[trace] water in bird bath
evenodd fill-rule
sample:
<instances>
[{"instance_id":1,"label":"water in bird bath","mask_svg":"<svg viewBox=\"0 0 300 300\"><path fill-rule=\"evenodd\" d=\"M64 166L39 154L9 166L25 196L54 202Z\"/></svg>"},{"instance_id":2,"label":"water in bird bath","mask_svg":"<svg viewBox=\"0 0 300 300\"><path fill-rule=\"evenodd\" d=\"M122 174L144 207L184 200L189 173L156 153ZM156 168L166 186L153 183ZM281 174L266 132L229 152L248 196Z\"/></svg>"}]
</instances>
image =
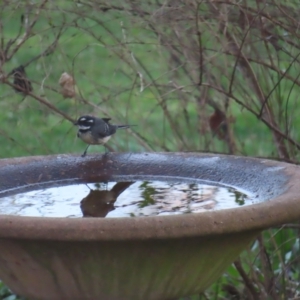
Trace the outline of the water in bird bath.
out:
<instances>
[{"instance_id":1,"label":"water in bird bath","mask_svg":"<svg viewBox=\"0 0 300 300\"><path fill-rule=\"evenodd\" d=\"M136 217L162 215L169 215L191 213L199 213L211 210L216 210L232 208L253 204L259 202L259 199L241 192L232 188L207 185L196 183L183 183L163 181L135 181L133 182L117 182L70 185L40 189L28 192L21 193L0 198L0 214L10 215L31 216L56 217L80 217L84 216L95 217Z\"/></svg>"}]
</instances>

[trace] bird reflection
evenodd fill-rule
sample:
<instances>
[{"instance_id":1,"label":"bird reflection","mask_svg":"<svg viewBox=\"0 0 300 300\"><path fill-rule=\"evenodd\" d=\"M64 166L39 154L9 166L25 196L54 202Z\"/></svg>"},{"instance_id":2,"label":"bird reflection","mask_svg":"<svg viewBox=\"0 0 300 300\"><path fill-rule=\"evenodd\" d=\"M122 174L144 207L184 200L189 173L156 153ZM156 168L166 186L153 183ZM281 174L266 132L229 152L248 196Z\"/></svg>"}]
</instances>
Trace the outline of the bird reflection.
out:
<instances>
[{"instance_id":1,"label":"bird reflection","mask_svg":"<svg viewBox=\"0 0 300 300\"><path fill-rule=\"evenodd\" d=\"M91 189L89 193L80 203L80 207L84 217L100 217L104 218L109 212L115 209L114 204L121 193L125 191L128 187L135 182L117 182L111 190L95 190Z\"/></svg>"}]
</instances>

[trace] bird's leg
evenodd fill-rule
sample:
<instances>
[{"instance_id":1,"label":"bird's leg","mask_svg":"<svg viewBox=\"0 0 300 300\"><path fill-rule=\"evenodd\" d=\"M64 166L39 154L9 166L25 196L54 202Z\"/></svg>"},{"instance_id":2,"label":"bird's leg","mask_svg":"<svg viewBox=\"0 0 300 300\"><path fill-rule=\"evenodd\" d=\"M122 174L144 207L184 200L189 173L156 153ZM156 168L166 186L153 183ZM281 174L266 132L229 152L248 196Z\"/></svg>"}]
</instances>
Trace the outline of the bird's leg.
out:
<instances>
[{"instance_id":1,"label":"bird's leg","mask_svg":"<svg viewBox=\"0 0 300 300\"><path fill-rule=\"evenodd\" d=\"M109 152L108 148L104 145L105 150L105 154L106 156Z\"/></svg>"},{"instance_id":2,"label":"bird's leg","mask_svg":"<svg viewBox=\"0 0 300 300\"><path fill-rule=\"evenodd\" d=\"M88 145L84 152L84 153L80 156L85 157L87 153L87 151L90 145Z\"/></svg>"},{"instance_id":3,"label":"bird's leg","mask_svg":"<svg viewBox=\"0 0 300 300\"><path fill-rule=\"evenodd\" d=\"M85 183L85 185L89 188L90 192L92 189L88 186L89 185Z\"/></svg>"}]
</instances>

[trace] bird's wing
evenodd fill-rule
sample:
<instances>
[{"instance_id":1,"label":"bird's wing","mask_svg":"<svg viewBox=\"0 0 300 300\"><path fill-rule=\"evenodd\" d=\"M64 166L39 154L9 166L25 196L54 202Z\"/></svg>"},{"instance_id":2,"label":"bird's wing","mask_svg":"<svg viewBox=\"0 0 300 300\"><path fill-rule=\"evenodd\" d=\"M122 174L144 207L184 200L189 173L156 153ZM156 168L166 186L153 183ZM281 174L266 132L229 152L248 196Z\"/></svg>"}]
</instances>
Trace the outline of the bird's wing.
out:
<instances>
[{"instance_id":1,"label":"bird's wing","mask_svg":"<svg viewBox=\"0 0 300 300\"><path fill-rule=\"evenodd\" d=\"M108 119L98 119L99 125L97 123L97 125L99 129L97 133L100 138L103 138L111 135L115 133L116 130L114 125L109 124L106 120L110 120Z\"/></svg>"}]
</instances>

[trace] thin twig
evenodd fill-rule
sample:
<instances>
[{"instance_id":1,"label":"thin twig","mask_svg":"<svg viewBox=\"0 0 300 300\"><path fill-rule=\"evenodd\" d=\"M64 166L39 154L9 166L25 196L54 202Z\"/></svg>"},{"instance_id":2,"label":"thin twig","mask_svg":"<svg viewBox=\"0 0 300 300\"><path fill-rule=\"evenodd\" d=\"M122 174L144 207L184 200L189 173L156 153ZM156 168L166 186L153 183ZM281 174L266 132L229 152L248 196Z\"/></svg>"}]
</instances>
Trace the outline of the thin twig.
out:
<instances>
[{"instance_id":1,"label":"thin twig","mask_svg":"<svg viewBox=\"0 0 300 300\"><path fill-rule=\"evenodd\" d=\"M260 298L259 294L257 292L252 280L249 278L242 266L242 265L239 258L238 260L234 261L234 265L237 270L242 278L245 284L245 285L249 291L252 296L253 300L259 300Z\"/></svg>"},{"instance_id":2,"label":"thin twig","mask_svg":"<svg viewBox=\"0 0 300 300\"><path fill-rule=\"evenodd\" d=\"M31 92L27 92L24 88L24 92L42 104L47 107L51 110L55 112L59 115L60 115L72 123L76 122L75 121L75 120L65 113L57 108L45 99L39 96L38 96ZM6 78L2 80L3 83L9 85L7 86L11 86L13 88L17 88L21 89L20 87L10 83Z\"/></svg>"}]
</instances>

